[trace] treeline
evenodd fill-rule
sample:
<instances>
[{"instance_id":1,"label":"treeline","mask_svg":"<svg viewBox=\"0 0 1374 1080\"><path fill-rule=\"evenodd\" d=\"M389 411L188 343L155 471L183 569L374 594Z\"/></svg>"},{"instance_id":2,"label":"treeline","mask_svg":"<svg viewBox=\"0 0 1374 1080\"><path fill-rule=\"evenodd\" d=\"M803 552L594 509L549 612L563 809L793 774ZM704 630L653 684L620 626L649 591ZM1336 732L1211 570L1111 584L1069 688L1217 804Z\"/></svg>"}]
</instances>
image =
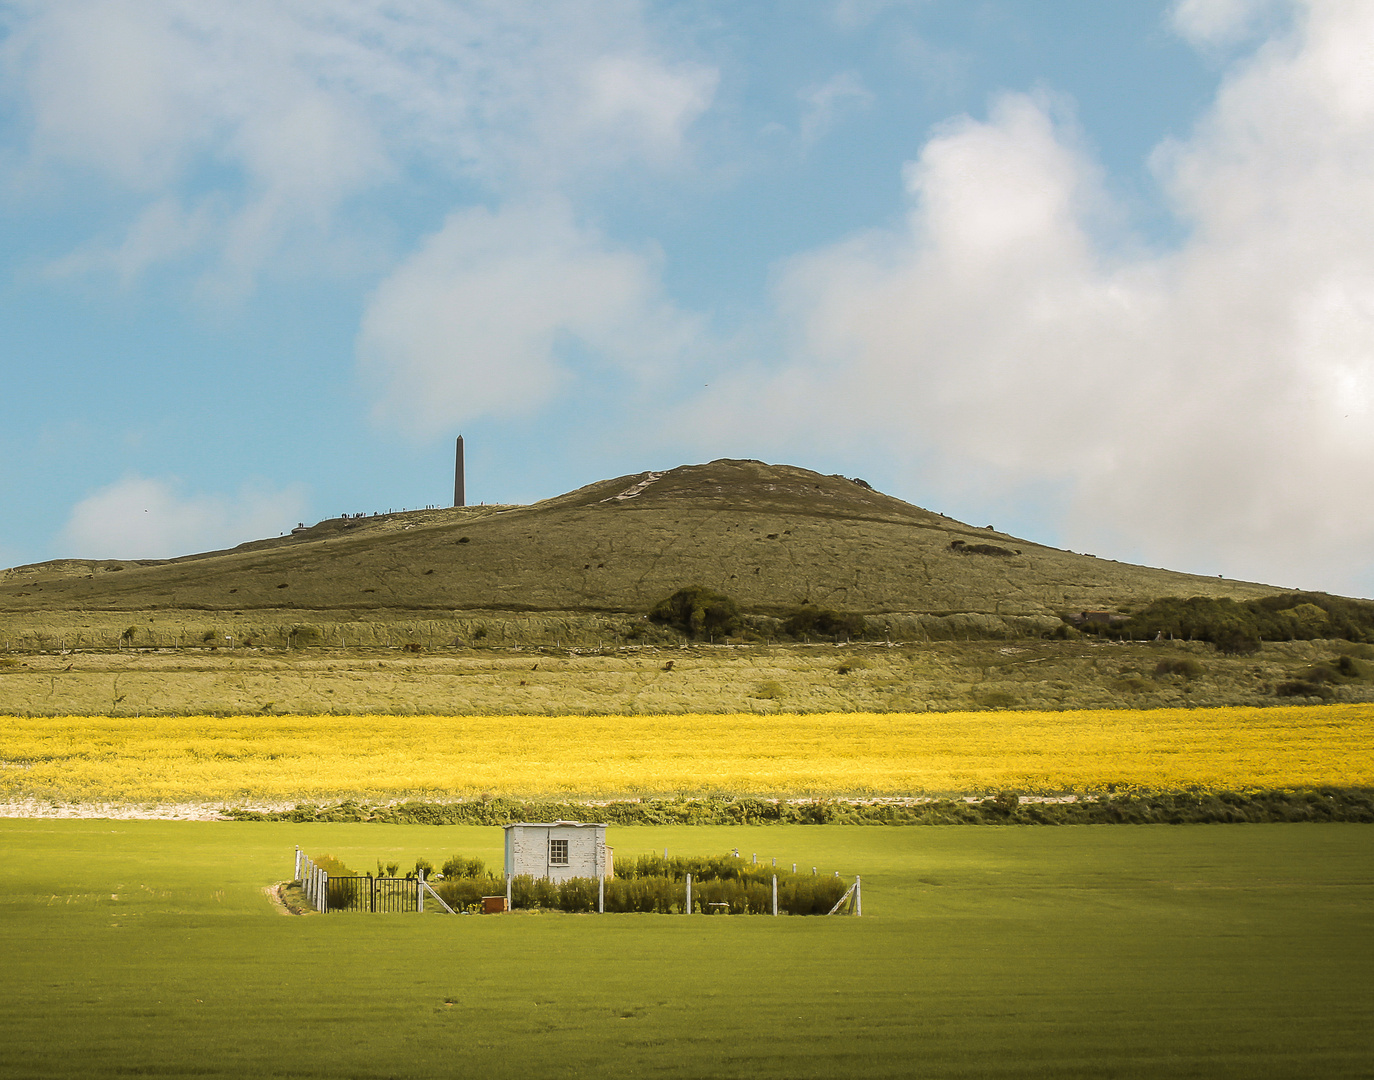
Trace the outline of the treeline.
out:
<instances>
[{"instance_id":1,"label":"treeline","mask_svg":"<svg viewBox=\"0 0 1374 1080\"><path fill-rule=\"evenodd\" d=\"M1332 639L1374 643L1374 602L1315 593L1295 592L1242 601L1224 597L1160 598L1125 620L1109 624L1085 623L1080 628L1086 633L1117 639L1148 640L1159 637L1210 642L1223 652L1241 654L1257 651L1262 641L1282 641Z\"/></svg>"},{"instance_id":2,"label":"treeline","mask_svg":"<svg viewBox=\"0 0 1374 1080\"><path fill-rule=\"evenodd\" d=\"M291 810L267 812L225 808L224 815L240 821L367 822L391 824L500 825L522 821L578 820L620 825L757 825L780 824L932 825L1201 824L1283 822L1374 822L1374 789L1324 788L1295 791L1140 793L1118 793L1054 803L1026 801L1014 793L1002 793L975 802L948 798L907 804L824 801L793 803L754 799L698 799L627 801L602 804L525 802L502 799L453 803L411 802L381 807L346 801L332 806L301 805Z\"/></svg>"}]
</instances>

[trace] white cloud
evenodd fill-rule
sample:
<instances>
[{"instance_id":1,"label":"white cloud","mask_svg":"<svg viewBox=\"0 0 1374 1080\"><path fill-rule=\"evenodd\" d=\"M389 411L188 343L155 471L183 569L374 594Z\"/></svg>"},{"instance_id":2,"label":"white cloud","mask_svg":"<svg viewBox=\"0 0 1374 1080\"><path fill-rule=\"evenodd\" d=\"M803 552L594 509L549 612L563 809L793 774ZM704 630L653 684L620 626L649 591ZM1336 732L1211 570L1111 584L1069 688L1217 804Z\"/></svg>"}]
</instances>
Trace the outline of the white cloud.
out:
<instances>
[{"instance_id":1,"label":"white cloud","mask_svg":"<svg viewBox=\"0 0 1374 1080\"><path fill-rule=\"evenodd\" d=\"M1314 2L1301 9L1288 38L1265 45L1230 72L1212 109L1188 140L1159 148L1156 168L1193 233L1176 251L1155 254L1104 228L1113 218L1094 164L1043 101L1017 94L1000 98L986 121L961 118L938 131L905 173L911 208L903 227L864 235L795 260L780 274L777 303L793 337L791 360L781 372L749 371L701 410L701 423L744 400L751 419L766 410L775 446L791 449L824 429L874 454L883 449L922 473L927 486L1011 501L1028 489L1056 491L1071 546L1300 587L1374 592L1374 295L1374 205L1367 196L1374 169L1374 74L1357 44L1374 39L1374 6Z\"/></svg>"},{"instance_id":2,"label":"white cloud","mask_svg":"<svg viewBox=\"0 0 1374 1080\"><path fill-rule=\"evenodd\" d=\"M866 108L874 102L873 94L864 86L860 77L855 72L840 72L820 85L807 89L801 96L804 108L801 126L801 136L804 143L809 144L820 138L848 111Z\"/></svg>"},{"instance_id":3,"label":"white cloud","mask_svg":"<svg viewBox=\"0 0 1374 1080\"><path fill-rule=\"evenodd\" d=\"M639 379L662 378L675 367L696 334L696 325L663 299L653 255L619 248L577 223L565 202L551 200L493 211L478 209L458 212L374 292L364 317L357 350L366 373L381 386L381 415L414 434L425 435L480 416L520 414L538 409L573 377L566 347L586 347L614 371Z\"/></svg>"},{"instance_id":4,"label":"white cloud","mask_svg":"<svg viewBox=\"0 0 1374 1080\"><path fill-rule=\"evenodd\" d=\"M245 488L236 495L204 494L182 495L174 481L130 475L86 497L73 508L58 543L68 558L163 558L229 547L248 540L276 535L293 527L304 513L305 497L299 486L280 490Z\"/></svg>"},{"instance_id":5,"label":"white cloud","mask_svg":"<svg viewBox=\"0 0 1374 1080\"><path fill-rule=\"evenodd\" d=\"M1193 44L1205 47L1233 45L1255 33L1261 26L1277 17L1287 6L1283 0L1178 0L1171 12L1171 20L1176 30Z\"/></svg>"},{"instance_id":6,"label":"white cloud","mask_svg":"<svg viewBox=\"0 0 1374 1080\"><path fill-rule=\"evenodd\" d=\"M508 195L609 175L629 162L668 163L682 153L686 132L712 99L717 75L708 67L677 58L655 37L637 0L554 3L514 0L456 5L434 0L385 5L359 0L322 4L307 0L28 0L0 15L10 33L0 44L3 87L29 118L29 152L35 168L70 167L106 178L146 197L149 207L124 237L103 238L85 265L110 264L120 271L211 243L223 258L226 280L244 282L289 241L328 238L347 202L421 165Z\"/></svg>"}]
</instances>

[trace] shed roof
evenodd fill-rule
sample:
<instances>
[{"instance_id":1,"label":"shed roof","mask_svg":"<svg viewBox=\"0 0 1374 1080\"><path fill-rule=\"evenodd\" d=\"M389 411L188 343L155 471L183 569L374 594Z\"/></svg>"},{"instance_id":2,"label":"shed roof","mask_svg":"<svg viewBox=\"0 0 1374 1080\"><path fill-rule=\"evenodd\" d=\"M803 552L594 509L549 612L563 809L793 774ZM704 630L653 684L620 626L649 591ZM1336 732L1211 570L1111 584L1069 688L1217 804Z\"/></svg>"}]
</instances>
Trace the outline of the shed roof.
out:
<instances>
[{"instance_id":1,"label":"shed roof","mask_svg":"<svg viewBox=\"0 0 1374 1080\"><path fill-rule=\"evenodd\" d=\"M606 827L605 823L568 821L560 820L550 823L526 822L511 823L501 826L505 829L520 827L555 828L560 828L564 827L571 828Z\"/></svg>"}]
</instances>

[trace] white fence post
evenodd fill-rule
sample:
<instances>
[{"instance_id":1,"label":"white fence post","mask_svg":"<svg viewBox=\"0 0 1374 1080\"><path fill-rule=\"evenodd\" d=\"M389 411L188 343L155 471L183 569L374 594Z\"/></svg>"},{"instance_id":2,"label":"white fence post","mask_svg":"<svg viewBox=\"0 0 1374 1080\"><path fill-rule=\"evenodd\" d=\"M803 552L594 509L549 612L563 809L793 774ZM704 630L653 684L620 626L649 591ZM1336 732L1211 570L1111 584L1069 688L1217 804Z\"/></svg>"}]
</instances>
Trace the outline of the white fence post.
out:
<instances>
[{"instance_id":1,"label":"white fence post","mask_svg":"<svg viewBox=\"0 0 1374 1080\"><path fill-rule=\"evenodd\" d=\"M778 899L777 876L775 873L772 878L772 915L776 917L778 913Z\"/></svg>"},{"instance_id":2,"label":"white fence post","mask_svg":"<svg viewBox=\"0 0 1374 1080\"><path fill-rule=\"evenodd\" d=\"M690 915L692 912L692 877L689 872L686 876L686 902L685 913Z\"/></svg>"},{"instance_id":3,"label":"white fence post","mask_svg":"<svg viewBox=\"0 0 1374 1080\"><path fill-rule=\"evenodd\" d=\"M420 869L417 873L416 895L417 903L417 913L424 913L424 871Z\"/></svg>"},{"instance_id":4,"label":"white fence post","mask_svg":"<svg viewBox=\"0 0 1374 1080\"><path fill-rule=\"evenodd\" d=\"M605 878L603 874L599 879L598 900L598 913L604 913L604 892Z\"/></svg>"},{"instance_id":5,"label":"white fence post","mask_svg":"<svg viewBox=\"0 0 1374 1080\"><path fill-rule=\"evenodd\" d=\"M856 875L855 888L855 912L856 916L862 916L861 885L861 881L860 877Z\"/></svg>"},{"instance_id":6,"label":"white fence post","mask_svg":"<svg viewBox=\"0 0 1374 1080\"><path fill-rule=\"evenodd\" d=\"M296 851L294 876L292 880L297 881L301 880L301 867L302 853L301 848L297 845Z\"/></svg>"},{"instance_id":7,"label":"white fence post","mask_svg":"<svg viewBox=\"0 0 1374 1080\"><path fill-rule=\"evenodd\" d=\"M512 876L508 873L506 876L506 902L507 911L513 910L512 895Z\"/></svg>"},{"instance_id":8,"label":"white fence post","mask_svg":"<svg viewBox=\"0 0 1374 1080\"><path fill-rule=\"evenodd\" d=\"M328 876L327 872L322 870L321 873L321 898L320 909L321 913L327 913L328 908L327 889Z\"/></svg>"}]
</instances>

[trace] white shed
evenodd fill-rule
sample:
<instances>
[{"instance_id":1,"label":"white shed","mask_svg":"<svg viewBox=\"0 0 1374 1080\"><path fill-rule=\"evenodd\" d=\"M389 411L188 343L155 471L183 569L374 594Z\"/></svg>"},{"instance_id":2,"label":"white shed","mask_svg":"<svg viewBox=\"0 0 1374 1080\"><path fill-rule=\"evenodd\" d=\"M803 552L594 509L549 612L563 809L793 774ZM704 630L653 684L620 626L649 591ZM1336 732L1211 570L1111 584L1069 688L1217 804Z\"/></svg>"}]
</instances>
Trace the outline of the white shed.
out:
<instances>
[{"instance_id":1,"label":"white shed","mask_svg":"<svg viewBox=\"0 0 1374 1080\"><path fill-rule=\"evenodd\" d=\"M561 820L551 823L518 823L505 825L505 871L508 876L529 875L558 882L573 877L597 878L613 876L613 850L605 845L605 823L581 823Z\"/></svg>"}]
</instances>

